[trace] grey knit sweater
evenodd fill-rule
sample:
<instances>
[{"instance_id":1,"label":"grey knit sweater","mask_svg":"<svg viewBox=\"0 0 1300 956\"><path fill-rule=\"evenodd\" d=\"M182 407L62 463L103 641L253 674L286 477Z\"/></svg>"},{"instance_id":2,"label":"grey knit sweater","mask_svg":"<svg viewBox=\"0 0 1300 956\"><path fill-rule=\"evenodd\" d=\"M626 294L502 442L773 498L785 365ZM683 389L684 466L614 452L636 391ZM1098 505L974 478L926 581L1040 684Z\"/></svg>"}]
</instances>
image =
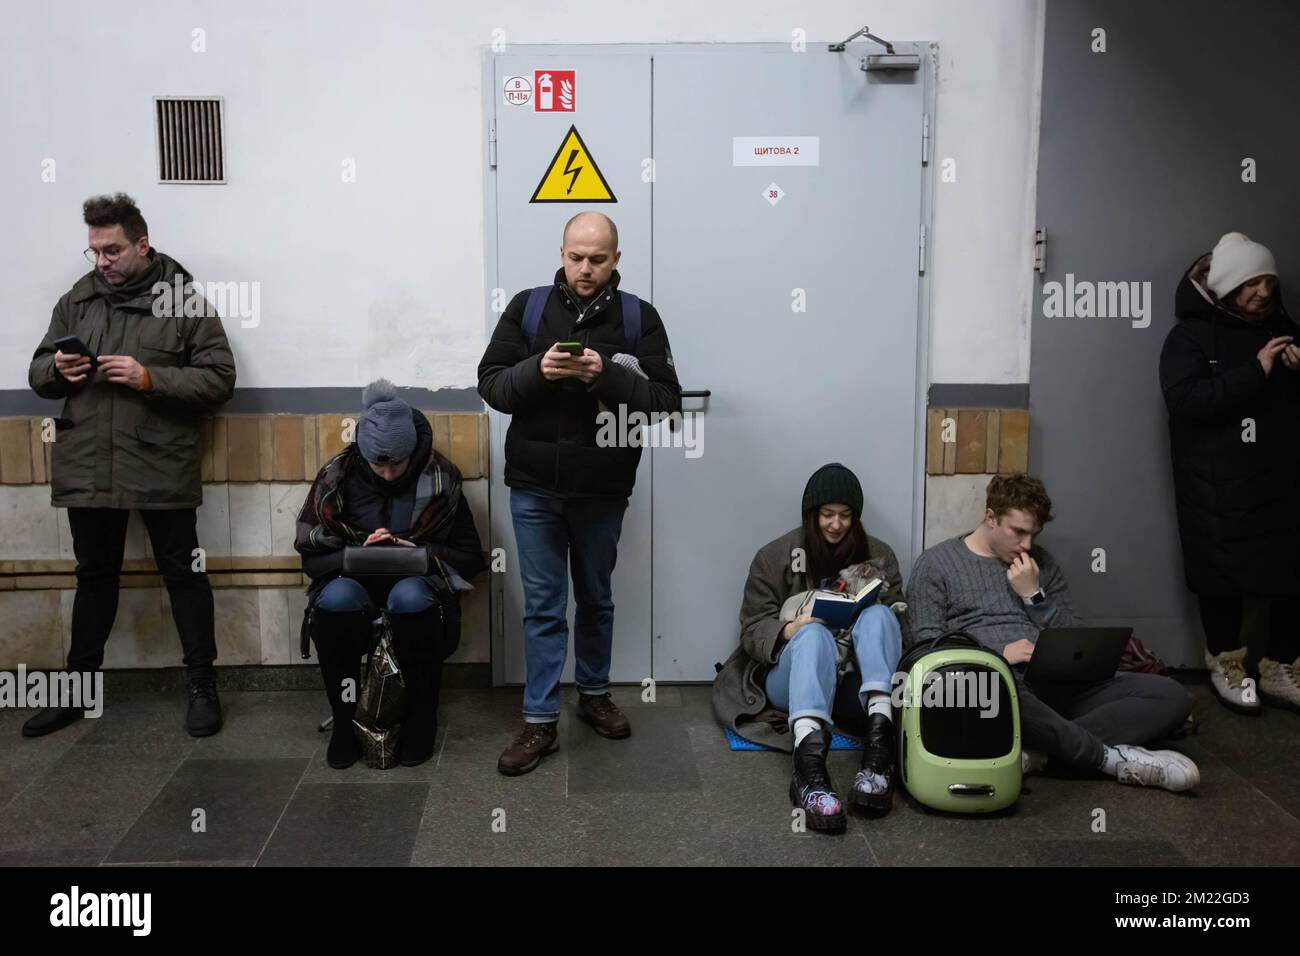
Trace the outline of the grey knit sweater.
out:
<instances>
[{"instance_id":1,"label":"grey knit sweater","mask_svg":"<svg viewBox=\"0 0 1300 956\"><path fill-rule=\"evenodd\" d=\"M1008 644L1024 638L1035 642L1041 629L1047 626L1069 626L1077 623L1070 600L1064 575L1052 555L1037 545L1028 552L1040 568L1040 582L1047 599L1037 606L1026 606L1007 581L1007 565L997 558L977 555L966 546L964 533L936 545L919 555L908 581L907 598L914 642L925 640L951 630L962 629L990 649L999 652Z\"/></svg>"}]
</instances>

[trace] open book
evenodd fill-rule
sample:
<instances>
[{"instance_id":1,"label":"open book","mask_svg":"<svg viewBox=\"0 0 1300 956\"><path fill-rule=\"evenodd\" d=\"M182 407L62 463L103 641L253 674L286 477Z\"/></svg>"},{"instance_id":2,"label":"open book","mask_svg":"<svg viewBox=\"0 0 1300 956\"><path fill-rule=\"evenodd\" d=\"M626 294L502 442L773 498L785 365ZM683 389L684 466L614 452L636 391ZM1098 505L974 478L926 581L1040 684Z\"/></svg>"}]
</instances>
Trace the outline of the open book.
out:
<instances>
[{"instance_id":1,"label":"open book","mask_svg":"<svg viewBox=\"0 0 1300 956\"><path fill-rule=\"evenodd\" d=\"M815 590L809 593L801 612L822 620L830 630L846 629L852 627L860 613L867 607L876 602L883 588L884 582L882 578L872 578L856 595L827 590Z\"/></svg>"}]
</instances>

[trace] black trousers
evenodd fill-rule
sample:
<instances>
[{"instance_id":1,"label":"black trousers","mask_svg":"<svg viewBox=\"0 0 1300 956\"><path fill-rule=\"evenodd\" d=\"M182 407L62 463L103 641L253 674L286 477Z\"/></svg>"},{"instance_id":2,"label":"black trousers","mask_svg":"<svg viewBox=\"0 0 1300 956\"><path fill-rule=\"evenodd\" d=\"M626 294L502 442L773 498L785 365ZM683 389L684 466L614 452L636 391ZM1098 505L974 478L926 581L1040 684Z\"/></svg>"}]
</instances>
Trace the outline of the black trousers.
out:
<instances>
[{"instance_id":1,"label":"black trousers","mask_svg":"<svg viewBox=\"0 0 1300 956\"><path fill-rule=\"evenodd\" d=\"M77 581L71 625L71 644L67 664L68 670L93 671L102 667L105 647L116 616L129 510L101 508L68 508L68 514L77 566ZM156 562L167 589L187 668L210 668L216 658L213 595L207 573L192 570L197 546L196 509L141 510Z\"/></svg>"},{"instance_id":2,"label":"black trousers","mask_svg":"<svg viewBox=\"0 0 1300 956\"><path fill-rule=\"evenodd\" d=\"M1253 675L1257 672L1259 660L1265 657L1284 663L1290 663L1300 656L1300 626L1295 609L1296 598L1259 596L1213 596L1199 595L1198 600L1208 651L1213 655L1241 647L1247 647L1246 670Z\"/></svg>"}]
</instances>

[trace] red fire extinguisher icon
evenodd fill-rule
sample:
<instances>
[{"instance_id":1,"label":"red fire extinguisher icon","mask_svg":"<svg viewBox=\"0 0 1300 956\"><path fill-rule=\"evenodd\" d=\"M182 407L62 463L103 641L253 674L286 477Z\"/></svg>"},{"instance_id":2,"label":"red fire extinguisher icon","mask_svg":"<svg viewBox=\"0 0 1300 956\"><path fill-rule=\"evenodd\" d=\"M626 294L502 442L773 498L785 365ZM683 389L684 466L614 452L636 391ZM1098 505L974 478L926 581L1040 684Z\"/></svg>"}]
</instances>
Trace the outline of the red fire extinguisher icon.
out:
<instances>
[{"instance_id":1,"label":"red fire extinguisher icon","mask_svg":"<svg viewBox=\"0 0 1300 956\"><path fill-rule=\"evenodd\" d=\"M534 84L537 94L534 100L534 112L575 112L576 75L574 70L535 70L534 75Z\"/></svg>"}]
</instances>

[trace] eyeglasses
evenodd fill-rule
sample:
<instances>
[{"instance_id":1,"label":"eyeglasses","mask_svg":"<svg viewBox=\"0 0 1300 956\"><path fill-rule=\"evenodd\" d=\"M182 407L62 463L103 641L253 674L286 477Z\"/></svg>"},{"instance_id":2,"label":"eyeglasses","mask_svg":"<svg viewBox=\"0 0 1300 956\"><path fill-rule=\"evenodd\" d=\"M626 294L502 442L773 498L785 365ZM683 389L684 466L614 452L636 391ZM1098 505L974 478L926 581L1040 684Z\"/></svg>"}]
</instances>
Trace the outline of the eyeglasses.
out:
<instances>
[{"instance_id":1,"label":"eyeglasses","mask_svg":"<svg viewBox=\"0 0 1300 956\"><path fill-rule=\"evenodd\" d=\"M107 250L100 251L106 260L110 263L117 261L127 250L131 246L128 245L111 252ZM98 255L94 249L90 248L86 248L82 253L92 265L98 265Z\"/></svg>"}]
</instances>

